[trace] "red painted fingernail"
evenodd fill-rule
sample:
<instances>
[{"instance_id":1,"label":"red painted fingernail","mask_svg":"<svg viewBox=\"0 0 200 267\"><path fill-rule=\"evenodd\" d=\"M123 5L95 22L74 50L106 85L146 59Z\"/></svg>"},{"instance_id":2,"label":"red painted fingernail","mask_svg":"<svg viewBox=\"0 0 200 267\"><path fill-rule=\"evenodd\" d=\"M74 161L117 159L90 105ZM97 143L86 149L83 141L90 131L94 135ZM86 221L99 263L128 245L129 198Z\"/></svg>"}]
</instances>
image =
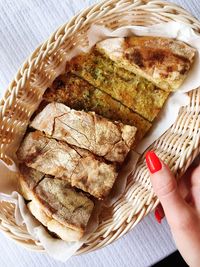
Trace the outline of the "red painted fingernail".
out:
<instances>
[{"instance_id":1,"label":"red painted fingernail","mask_svg":"<svg viewBox=\"0 0 200 267\"><path fill-rule=\"evenodd\" d=\"M159 212L157 208L154 213L154 215L158 223L161 224L162 217Z\"/></svg>"},{"instance_id":2,"label":"red painted fingernail","mask_svg":"<svg viewBox=\"0 0 200 267\"><path fill-rule=\"evenodd\" d=\"M160 170L161 170L162 166L162 165L159 159L156 154L152 151L148 151L145 156L146 158L146 162L149 169L152 174Z\"/></svg>"}]
</instances>

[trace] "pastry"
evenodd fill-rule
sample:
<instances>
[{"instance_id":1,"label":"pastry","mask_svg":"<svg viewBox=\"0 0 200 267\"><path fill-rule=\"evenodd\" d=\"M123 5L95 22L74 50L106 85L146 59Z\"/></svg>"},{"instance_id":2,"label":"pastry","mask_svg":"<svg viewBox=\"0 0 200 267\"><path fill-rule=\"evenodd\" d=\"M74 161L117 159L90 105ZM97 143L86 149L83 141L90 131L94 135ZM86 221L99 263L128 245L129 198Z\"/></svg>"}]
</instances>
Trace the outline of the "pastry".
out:
<instances>
[{"instance_id":1,"label":"pastry","mask_svg":"<svg viewBox=\"0 0 200 267\"><path fill-rule=\"evenodd\" d=\"M98 43L96 47L98 51L100 51L114 61L118 66L130 71L147 79L163 90L170 91L175 91L181 86L189 71L194 60L195 54L195 49L183 42L169 38L157 37L144 37L133 36L125 38L110 38Z\"/></svg>"},{"instance_id":2,"label":"pastry","mask_svg":"<svg viewBox=\"0 0 200 267\"><path fill-rule=\"evenodd\" d=\"M88 54L83 54L73 58L66 66L66 71L70 71L88 81L89 83L105 92L115 99L120 102L124 105L140 115L147 120L151 122L154 120L163 106L169 95L169 93L162 90L157 87L151 82L144 78L120 67L114 62L110 59L97 51L94 48L93 51Z\"/></svg>"},{"instance_id":3,"label":"pastry","mask_svg":"<svg viewBox=\"0 0 200 267\"><path fill-rule=\"evenodd\" d=\"M62 239L66 241L75 241L80 240L84 233L93 209L94 205L91 199L90 199L85 195L81 192L77 192L72 188L69 185L67 181L51 177L31 169L27 167L20 168L21 173L19 180L21 191L25 199L29 201L27 205L32 214L50 231L55 233ZM34 184L33 179L36 182ZM31 181L30 176L33 180Z\"/></svg>"},{"instance_id":4,"label":"pastry","mask_svg":"<svg viewBox=\"0 0 200 267\"><path fill-rule=\"evenodd\" d=\"M84 191L89 193L95 197L101 199L108 195L117 177L116 164L110 164L86 150L74 146L70 146L66 143L49 138L39 131L35 131L30 133L26 136L17 152L18 161L42 173L48 174L67 181L71 186L76 187ZM34 182L34 178L28 178ZM38 173L38 177L40 178Z\"/></svg>"},{"instance_id":5,"label":"pastry","mask_svg":"<svg viewBox=\"0 0 200 267\"><path fill-rule=\"evenodd\" d=\"M103 157L108 161L122 163L134 143L136 131L137 129L133 126L123 124L119 122L112 122L102 117L97 115L93 112L77 111L70 108L60 103L50 103L34 118L30 125L35 129L42 131L47 135L59 140L65 141L69 144L86 149L96 155Z\"/></svg>"}]
</instances>

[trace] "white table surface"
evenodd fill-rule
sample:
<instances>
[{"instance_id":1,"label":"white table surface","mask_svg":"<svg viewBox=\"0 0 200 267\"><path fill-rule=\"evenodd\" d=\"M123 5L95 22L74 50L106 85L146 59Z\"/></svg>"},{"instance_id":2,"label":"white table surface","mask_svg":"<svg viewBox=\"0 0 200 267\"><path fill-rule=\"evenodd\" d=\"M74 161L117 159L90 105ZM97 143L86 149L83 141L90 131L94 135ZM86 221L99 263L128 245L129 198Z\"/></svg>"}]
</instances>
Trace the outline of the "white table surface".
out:
<instances>
[{"instance_id":1,"label":"white table surface","mask_svg":"<svg viewBox=\"0 0 200 267\"><path fill-rule=\"evenodd\" d=\"M168 226L165 220L160 226L155 220L153 214L150 214L130 232L112 244L102 249L85 255L73 257L65 263L58 262L46 255L25 250L24 248L16 244L0 233L0 266L5 267L31 267L36 266L45 267L60 266L73 267L115 267L138 267L149 266L173 252L176 248L172 240ZM97 1L93 0L4 0L0 0L0 95L4 91L20 66L30 53L54 31L62 24L66 22L73 14L85 7ZM174 0L174 2L184 7L200 19L200 5L199 0Z\"/></svg>"}]
</instances>

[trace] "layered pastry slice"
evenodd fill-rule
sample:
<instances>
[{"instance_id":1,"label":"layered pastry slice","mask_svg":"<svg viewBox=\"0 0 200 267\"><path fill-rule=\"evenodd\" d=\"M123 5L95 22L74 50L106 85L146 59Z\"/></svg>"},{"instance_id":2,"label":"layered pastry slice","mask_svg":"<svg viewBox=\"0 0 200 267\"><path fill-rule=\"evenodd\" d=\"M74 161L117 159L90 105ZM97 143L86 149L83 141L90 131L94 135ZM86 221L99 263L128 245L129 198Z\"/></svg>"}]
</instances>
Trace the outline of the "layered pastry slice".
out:
<instances>
[{"instance_id":1,"label":"layered pastry slice","mask_svg":"<svg viewBox=\"0 0 200 267\"><path fill-rule=\"evenodd\" d=\"M114 162L122 163L133 145L134 144L135 136L137 129L133 126L125 125L120 122L113 122L96 114L93 112L78 111L71 109L63 104L59 103L50 103L34 118L30 125L35 129L42 131L47 135L56 139L67 142L68 144L76 146L80 148L86 149L95 155L100 156L109 161Z\"/></svg>"},{"instance_id":2,"label":"layered pastry slice","mask_svg":"<svg viewBox=\"0 0 200 267\"><path fill-rule=\"evenodd\" d=\"M155 37L144 37L132 36L125 38L110 38L98 43L96 47L98 51L104 54L109 58L116 62L117 66L124 68L151 81L156 85L166 91L174 91L178 89L186 77L194 60L195 54L195 49L183 42L171 38Z\"/></svg>"},{"instance_id":3,"label":"layered pastry slice","mask_svg":"<svg viewBox=\"0 0 200 267\"><path fill-rule=\"evenodd\" d=\"M31 132L26 136L17 152L18 161L42 173L54 176L66 181L71 185L91 194L92 195L97 198L102 199L108 195L117 177L116 165L106 162L101 158L94 155L90 151L73 146L71 146L66 143L49 138L39 131Z\"/></svg>"},{"instance_id":4,"label":"layered pastry slice","mask_svg":"<svg viewBox=\"0 0 200 267\"><path fill-rule=\"evenodd\" d=\"M83 54L73 58L66 66L66 71L70 71L88 81L89 83L105 92L118 101L147 120L152 122L158 114L165 102L168 97L169 93L161 90L157 87L151 82L144 78L118 66L117 64L106 56L97 51L98 50L93 49L89 54Z\"/></svg>"},{"instance_id":5,"label":"layered pastry slice","mask_svg":"<svg viewBox=\"0 0 200 267\"><path fill-rule=\"evenodd\" d=\"M137 129L135 140L136 145L148 131L152 125L149 121L145 120L144 118L114 99L109 95L101 90L93 86L86 81L79 77L71 73L67 73L59 76L53 83L52 86L47 89L44 94L43 99L47 102L58 102L63 103L73 109L80 110L89 111L93 111L97 114L114 121L120 121L124 124L135 126Z\"/></svg>"},{"instance_id":6,"label":"layered pastry slice","mask_svg":"<svg viewBox=\"0 0 200 267\"><path fill-rule=\"evenodd\" d=\"M26 200L29 201L27 205L29 209L36 219L37 219L50 231L55 233L62 239L66 241L76 241L81 239L85 231L94 206L93 201L81 192L78 192L70 187L67 181L51 177L33 169L27 167L24 165L19 168L21 173L19 180L20 191Z\"/></svg>"}]
</instances>

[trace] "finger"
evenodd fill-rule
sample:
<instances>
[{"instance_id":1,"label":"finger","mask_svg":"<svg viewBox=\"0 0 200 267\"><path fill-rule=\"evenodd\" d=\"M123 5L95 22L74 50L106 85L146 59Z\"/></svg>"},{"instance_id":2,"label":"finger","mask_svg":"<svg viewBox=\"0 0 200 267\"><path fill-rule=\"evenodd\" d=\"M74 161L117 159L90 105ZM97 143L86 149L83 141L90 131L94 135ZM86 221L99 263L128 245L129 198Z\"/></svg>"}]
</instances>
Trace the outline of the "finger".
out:
<instances>
[{"instance_id":1,"label":"finger","mask_svg":"<svg viewBox=\"0 0 200 267\"><path fill-rule=\"evenodd\" d=\"M194 169L191 175L191 192L193 203L195 207L199 214L200 214L200 165L195 169Z\"/></svg>"},{"instance_id":2,"label":"finger","mask_svg":"<svg viewBox=\"0 0 200 267\"><path fill-rule=\"evenodd\" d=\"M195 169L194 169L191 175L191 192L194 205L198 213L200 214L200 165Z\"/></svg>"},{"instance_id":3,"label":"finger","mask_svg":"<svg viewBox=\"0 0 200 267\"><path fill-rule=\"evenodd\" d=\"M188 216L188 208L187 204L181 196L178 190L177 184L175 179L174 177L167 166L161 161L159 159L154 152L150 151L146 154L146 159L147 165L150 171L150 175L153 188L161 203L168 221L170 225L175 225L176 223L177 225L180 220L184 220L184 216Z\"/></svg>"},{"instance_id":4,"label":"finger","mask_svg":"<svg viewBox=\"0 0 200 267\"><path fill-rule=\"evenodd\" d=\"M193 171L193 168L189 168L185 173L178 181L177 184L178 182L178 188L179 192L182 197L182 198L186 199L189 193L190 193L191 187L191 179L190 179L192 171Z\"/></svg>"},{"instance_id":5,"label":"finger","mask_svg":"<svg viewBox=\"0 0 200 267\"><path fill-rule=\"evenodd\" d=\"M200 165L198 166L192 171L191 176L191 185L194 186L199 186L200 188Z\"/></svg>"},{"instance_id":6,"label":"finger","mask_svg":"<svg viewBox=\"0 0 200 267\"><path fill-rule=\"evenodd\" d=\"M198 183L199 181L199 179L198 178L200 175L200 168L196 168L199 166L194 161L191 165L187 170L183 176L179 179L178 184L178 188L180 193L183 198L187 198L187 197L190 193L192 185L192 176L195 184L196 183L195 181L196 179ZM198 177L194 177L195 176L196 176Z\"/></svg>"},{"instance_id":7,"label":"finger","mask_svg":"<svg viewBox=\"0 0 200 267\"><path fill-rule=\"evenodd\" d=\"M200 216L200 187L194 186L193 188L192 186L191 193L192 197L191 198L192 201L191 202L197 211Z\"/></svg>"}]
</instances>

